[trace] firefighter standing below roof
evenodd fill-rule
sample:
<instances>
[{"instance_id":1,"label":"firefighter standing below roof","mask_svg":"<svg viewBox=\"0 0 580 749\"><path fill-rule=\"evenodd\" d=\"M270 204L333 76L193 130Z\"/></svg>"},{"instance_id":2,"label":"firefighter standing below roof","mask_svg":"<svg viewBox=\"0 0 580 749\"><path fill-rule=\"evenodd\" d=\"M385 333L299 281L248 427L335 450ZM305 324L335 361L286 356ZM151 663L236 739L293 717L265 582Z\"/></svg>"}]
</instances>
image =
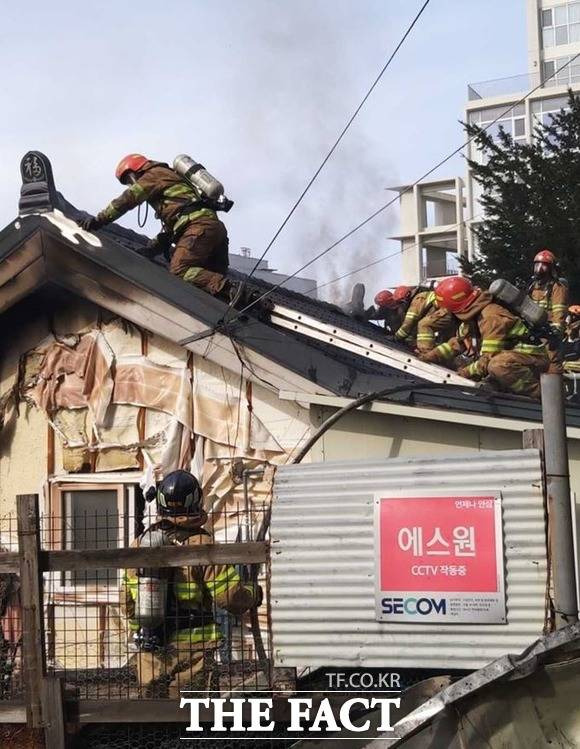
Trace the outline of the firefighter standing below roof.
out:
<instances>
[{"instance_id":1,"label":"firefighter standing below roof","mask_svg":"<svg viewBox=\"0 0 580 749\"><path fill-rule=\"evenodd\" d=\"M139 649L136 659L139 684L145 688L145 697L178 697L180 689L207 689L216 686L215 653L221 638L214 616L216 607L224 609L236 616L261 603L261 591L258 586L243 583L235 567L230 564L200 567L185 566L176 568L127 570L124 578L121 601L133 638ZM133 547L179 545L200 546L214 541L211 534L202 528L208 518L203 509L201 488L193 475L178 469L164 478L157 488L157 508L160 519L137 538Z\"/></svg>"},{"instance_id":2,"label":"firefighter standing below roof","mask_svg":"<svg viewBox=\"0 0 580 749\"><path fill-rule=\"evenodd\" d=\"M215 210L207 204L200 192L165 163L153 161L139 154L131 154L120 161L116 170L117 180L130 186L94 218L86 219L80 223L85 230L92 231L112 222L144 202L149 203L155 210L163 225L163 230L149 246L149 257L169 250L171 243L175 243L175 249L171 258L169 269L174 274L214 295L223 291L227 284L225 277L229 265L228 252L228 239L226 227L217 217Z\"/></svg>"},{"instance_id":3,"label":"firefighter standing below roof","mask_svg":"<svg viewBox=\"0 0 580 749\"><path fill-rule=\"evenodd\" d=\"M395 303L406 310L402 324L395 333L396 340L406 343L409 347L423 353L433 349L436 344L436 333L445 336L450 333L453 325L453 316L446 310L439 307L434 291L422 290L418 287L399 286L395 290L393 296Z\"/></svg>"},{"instance_id":4,"label":"firefighter standing below roof","mask_svg":"<svg viewBox=\"0 0 580 749\"><path fill-rule=\"evenodd\" d=\"M454 314L461 322L471 325L479 341L479 352L474 361L458 370L459 375L478 381L486 378L498 384L501 389L514 393L540 398L540 375L548 370L549 362L546 345L530 342L528 329L522 320L503 306L494 302L491 294L473 286L467 278L454 276L442 280L435 288L439 305ZM456 337L438 346L422 358L426 361L443 364L449 363L458 355L465 352L462 338Z\"/></svg>"}]
</instances>

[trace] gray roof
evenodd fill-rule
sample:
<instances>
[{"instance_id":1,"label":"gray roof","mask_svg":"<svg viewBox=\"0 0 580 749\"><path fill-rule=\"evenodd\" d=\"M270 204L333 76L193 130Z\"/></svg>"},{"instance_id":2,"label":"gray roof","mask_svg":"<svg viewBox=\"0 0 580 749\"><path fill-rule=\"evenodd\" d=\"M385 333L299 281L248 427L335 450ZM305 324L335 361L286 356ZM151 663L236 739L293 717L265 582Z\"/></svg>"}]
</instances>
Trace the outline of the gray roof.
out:
<instances>
[{"instance_id":1,"label":"gray roof","mask_svg":"<svg viewBox=\"0 0 580 749\"><path fill-rule=\"evenodd\" d=\"M95 233L103 244L98 251L79 234L71 237L48 220L48 214L56 209L75 222L88 214L77 209L55 190L50 174L44 196L34 198L34 207L21 209L26 212L0 232L0 310L18 300L18 294L10 299L11 264L6 261L27 244L40 241L48 268L38 283L60 284L62 271L56 258L59 251L66 252L71 261L76 256L90 262L95 269L105 269L119 279L184 313L211 329L217 328L235 342L336 395L353 397L391 387L408 386L409 390L392 397L398 401L427 406L527 421L541 421L540 404L528 399L447 384L439 390L418 377L381 363L377 363L274 325L263 315L260 320L250 311L246 318L224 327L223 318L227 308L226 303L172 276L163 264L145 259L140 254L148 238L135 232L113 224ZM263 290L272 290L271 297L274 302L362 336L385 343L396 350L398 344L387 342L382 331L373 324L356 320L331 305L281 287L274 290L266 282L252 279L252 285ZM567 417L569 426L580 426L580 408L570 405ZM22 274L22 262L14 264L15 271ZM7 273L2 277L3 265ZM65 288L72 289L69 281ZM51 273L51 263L56 265Z\"/></svg>"}]
</instances>

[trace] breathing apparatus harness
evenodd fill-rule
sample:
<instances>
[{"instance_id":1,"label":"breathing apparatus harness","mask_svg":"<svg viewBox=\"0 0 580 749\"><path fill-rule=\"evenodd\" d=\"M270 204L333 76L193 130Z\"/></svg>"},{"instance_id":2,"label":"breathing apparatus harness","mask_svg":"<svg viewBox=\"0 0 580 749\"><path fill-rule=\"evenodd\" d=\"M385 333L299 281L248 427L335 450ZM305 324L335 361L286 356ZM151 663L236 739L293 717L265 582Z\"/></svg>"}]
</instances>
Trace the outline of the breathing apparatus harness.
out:
<instances>
[{"instance_id":1,"label":"breathing apparatus harness","mask_svg":"<svg viewBox=\"0 0 580 749\"><path fill-rule=\"evenodd\" d=\"M520 318L528 330L528 342L535 346L547 341L549 349L555 351L562 346L562 334L548 323L548 316L547 311L529 297L526 291L522 291L504 279L498 279L490 285L489 290L496 302L505 307Z\"/></svg>"},{"instance_id":2,"label":"breathing apparatus harness","mask_svg":"<svg viewBox=\"0 0 580 749\"><path fill-rule=\"evenodd\" d=\"M173 196L171 200L183 204L174 219L174 225L184 216L197 210L208 209L215 211L229 212L235 203L225 196L223 184L212 175L202 164L195 161L189 156L185 154L180 154L175 158L171 167L167 164L162 164L173 171L192 188L197 197L193 199L187 197ZM173 240L177 240L186 227L186 224L176 232L162 222L164 232L171 236ZM148 213L148 203L142 223L140 216L140 205L138 212L138 224L141 228L146 224ZM155 217L161 220L158 208L156 208ZM133 176L132 181L136 181L137 177ZM150 165L157 165L156 161Z\"/></svg>"},{"instance_id":3,"label":"breathing apparatus harness","mask_svg":"<svg viewBox=\"0 0 580 749\"><path fill-rule=\"evenodd\" d=\"M193 567L190 572L202 591L201 607L191 610L178 604L177 597L173 594L174 576L175 569L142 568L137 570L137 592L135 602L135 618L139 626L133 637L134 642L140 650L153 652L162 649L168 636L177 630L207 625L213 621L211 610L211 597L203 580L203 574L200 568ZM140 541L140 547L182 546L191 534L191 529L181 528L164 519L143 534ZM202 527L194 531L202 535L209 535Z\"/></svg>"}]
</instances>

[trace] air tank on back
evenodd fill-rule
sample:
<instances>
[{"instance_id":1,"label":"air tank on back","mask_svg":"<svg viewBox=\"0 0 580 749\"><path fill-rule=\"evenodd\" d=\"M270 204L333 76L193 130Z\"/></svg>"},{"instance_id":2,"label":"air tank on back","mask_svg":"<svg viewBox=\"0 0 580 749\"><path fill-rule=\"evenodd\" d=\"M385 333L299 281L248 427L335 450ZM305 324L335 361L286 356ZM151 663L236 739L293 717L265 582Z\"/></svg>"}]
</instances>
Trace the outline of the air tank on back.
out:
<instances>
[{"instance_id":1,"label":"air tank on back","mask_svg":"<svg viewBox=\"0 0 580 749\"><path fill-rule=\"evenodd\" d=\"M168 580L164 571L157 569L138 569L137 574L137 592L135 604L135 616L142 630L147 633L163 624L166 612L168 589ZM168 544L161 529L153 529L142 535L140 546L152 548L163 546Z\"/></svg>"},{"instance_id":2,"label":"air tank on back","mask_svg":"<svg viewBox=\"0 0 580 749\"><path fill-rule=\"evenodd\" d=\"M175 172L188 181L204 195L209 198L217 201L224 192L224 188L222 184L206 170L202 164L196 162L189 156L185 154L180 154L174 159L173 168Z\"/></svg>"},{"instance_id":3,"label":"air tank on back","mask_svg":"<svg viewBox=\"0 0 580 749\"><path fill-rule=\"evenodd\" d=\"M525 291L520 290L505 279L498 279L490 285L489 290L493 297L511 309L526 322L533 327L541 327L547 324L547 312L530 298Z\"/></svg>"}]
</instances>

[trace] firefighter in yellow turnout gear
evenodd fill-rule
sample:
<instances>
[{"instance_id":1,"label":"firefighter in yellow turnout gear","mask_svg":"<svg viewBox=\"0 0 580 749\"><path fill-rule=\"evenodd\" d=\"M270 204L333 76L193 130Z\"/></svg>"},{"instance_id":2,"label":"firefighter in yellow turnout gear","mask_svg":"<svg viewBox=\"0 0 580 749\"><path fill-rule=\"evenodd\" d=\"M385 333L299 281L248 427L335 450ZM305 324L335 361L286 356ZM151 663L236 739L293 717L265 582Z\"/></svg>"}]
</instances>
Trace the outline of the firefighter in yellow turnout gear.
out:
<instances>
[{"instance_id":1,"label":"firefighter in yellow turnout gear","mask_svg":"<svg viewBox=\"0 0 580 749\"><path fill-rule=\"evenodd\" d=\"M540 397L540 375L548 370L549 364L547 346L530 342L528 329L521 319L504 307L494 302L491 294L474 287L468 279L460 277L449 277L438 283L436 291L440 306L450 311L463 323L467 323L477 335L479 346L477 359L457 372L461 375L477 381L486 378L503 390L521 395L526 395L536 398ZM423 357L424 360L442 364L451 363L458 354L464 352L461 338L455 338L440 345ZM467 332L470 328L462 328Z\"/></svg>"},{"instance_id":2,"label":"firefighter in yellow turnout gear","mask_svg":"<svg viewBox=\"0 0 580 749\"><path fill-rule=\"evenodd\" d=\"M129 623L129 629L138 649L135 659L139 684L147 697L178 697L182 689L205 690L218 688L215 654L222 637L215 620L215 608L223 609L237 616L260 603L261 590L251 584L244 584L234 566L230 565L193 566L175 568L127 570L123 582L121 604ZM157 506L160 519L136 539L133 546L202 545L214 542L212 536L202 528L208 517L202 508L202 494L197 480L187 471L173 471L160 483L157 493Z\"/></svg>"},{"instance_id":3,"label":"firefighter in yellow turnout gear","mask_svg":"<svg viewBox=\"0 0 580 749\"><path fill-rule=\"evenodd\" d=\"M547 312L549 324L562 336L566 331L566 318L568 310L569 292L567 282L558 276L558 266L554 254L547 248L537 253L534 259L533 276L528 292L530 298ZM550 373L562 373L563 369L561 357L557 351L551 349L549 353L550 361Z\"/></svg>"},{"instance_id":4,"label":"firefighter in yellow turnout gear","mask_svg":"<svg viewBox=\"0 0 580 749\"><path fill-rule=\"evenodd\" d=\"M395 339L406 344L411 348L415 348L420 352L426 352L434 348L436 341L436 334L451 330L453 323L453 317L448 311L439 307L434 291L419 291L410 287L398 286L393 295L394 302L401 305L408 305L401 325L395 333Z\"/></svg>"}]
</instances>

